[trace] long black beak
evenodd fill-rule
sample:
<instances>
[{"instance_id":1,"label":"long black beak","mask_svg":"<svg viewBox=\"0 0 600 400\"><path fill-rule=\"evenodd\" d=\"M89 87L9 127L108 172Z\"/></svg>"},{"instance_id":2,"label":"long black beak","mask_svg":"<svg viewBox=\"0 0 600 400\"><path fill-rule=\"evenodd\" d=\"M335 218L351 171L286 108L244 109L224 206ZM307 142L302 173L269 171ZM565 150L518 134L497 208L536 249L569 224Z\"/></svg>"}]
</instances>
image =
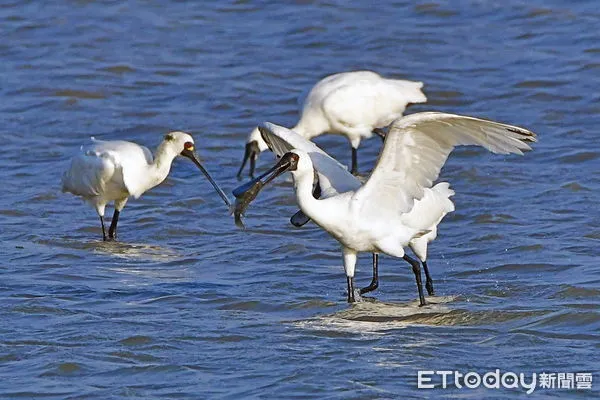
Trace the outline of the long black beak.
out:
<instances>
[{"instance_id":1,"label":"long black beak","mask_svg":"<svg viewBox=\"0 0 600 400\"><path fill-rule=\"evenodd\" d=\"M249 168L249 176L254 178L254 174L256 161L260 152L257 141L251 141L246 144L245 148L244 157L240 168L236 176L239 178L242 173L247 161L250 160Z\"/></svg>"},{"instance_id":2,"label":"long black beak","mask_svg":"<svg viewBox=\"0 0 600 400\"><path fill-rule=\"evenodd\" d=\"M297 162L297 155L293 153L286 153L279 161L276 165L261 175L254 179L234 189L233 194L237 199L254 186L257 182L261 182L261 186L266 185L278 176L284 173L295 166ZM268 178L263 182L261 180L266 177Z\"/></svg>"},{"instance_id":3,"label":"long black beak","mask_svg":"<svg viewBox=\"0 0 600 400\"><path fill-rule=\"evenodd\" d=\"M224 192L213 179L208 172L202 165L199 158L198 154L192 150L184 149L181 153L181 155L191 159L205 176L228 207L231 208L231 203L230 201Z\"/></svg>"}]
</instances>

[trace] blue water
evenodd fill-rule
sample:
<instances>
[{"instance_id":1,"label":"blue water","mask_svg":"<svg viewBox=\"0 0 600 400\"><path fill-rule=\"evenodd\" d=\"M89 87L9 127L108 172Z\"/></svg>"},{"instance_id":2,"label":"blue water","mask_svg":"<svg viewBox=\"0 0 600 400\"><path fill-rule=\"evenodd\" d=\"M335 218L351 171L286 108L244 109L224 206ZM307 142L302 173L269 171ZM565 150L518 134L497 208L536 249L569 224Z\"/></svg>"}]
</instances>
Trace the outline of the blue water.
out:
<instances>
[{"instance_id":1,"label":"blue water","mask_svg":"<svg viewBox=\"0 0 600 400\"><path fill-rule=\"evenodd\" d=\"M523 398L524 390L464 389L417 389L417 370L545 372L592 372L593 390L537 389L532 397L597 398L599 386L600 274L598 267L600 166L598 131L600 124L600 15L596 1L507 1L422 2L363 2L195 2L123 1L1 2L0 7L0 139L0 243L0 398L62 399L332 398ZM246 137L256 124L265 120L291 127L298 118L297 99L321 78L331 73L368 68L389 77L423 81L430 102L409 108L409 112L435 110L479 116L527 127L540 135L534 151L524 157L492 155L478 149L461 149L452 154L440 177L455 188L456 211L441 223L439 237L430 247L429 263L440 299L427 309L415 308L416 290L408 263L381 256L381 286L369 301L351 307L345 303L345 281L338 243L313 224L295 230L287 221L296 208L290 183L283 180L263 191L247 212L247 231L239 230L209 185L188 160L176 160L171 176L160 186L128 204L120 218L120 243L102 243L96 213L77 198L60 192L60 177L70 158L89 137L132 140L154 148L170 129L191 132L207 168L228 193L241 182L235 179ZM315 141L343 162L349 162L349 144L340 136L321 136ZM360 146L361 171L371 168L382 143L376 138ZM370 282L370 255L362 255L356 277L360 286ZM265 153L259 158L259 169L272 165L273 156Z\"/></svg>"}]
</instances>

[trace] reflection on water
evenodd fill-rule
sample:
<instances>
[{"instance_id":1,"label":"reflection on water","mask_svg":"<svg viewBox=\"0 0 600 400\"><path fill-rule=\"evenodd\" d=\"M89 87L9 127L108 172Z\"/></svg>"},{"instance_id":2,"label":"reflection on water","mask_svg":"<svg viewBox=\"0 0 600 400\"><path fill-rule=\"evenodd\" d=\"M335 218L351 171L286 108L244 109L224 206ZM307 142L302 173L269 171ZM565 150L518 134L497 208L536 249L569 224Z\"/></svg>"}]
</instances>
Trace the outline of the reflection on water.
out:
<instances>
[{"instance_id":1,"label":"reflection on water","mask_svg":"<svg viewBox=\"0 0 600 400\"><path fill-rule=\"evenodd\" d=\"M118 241L106 241L91 239L82 240L81 235L76 238L44 239L33 241L37 245L33 247L38 252L58 253L67 254L71 251L82 251L85 253L92 253L113 256L119 258L132 260L164 262L173 261L182 255L176 249L155 244L145 243L134 243ZM17 245L26 248L32 249L32 245L28 244Z\"/></svg>"},{"instance_id":2,"label":"reflection on water","mask_svg":"<svg viewBox=\"0 0 600 400\"><path fill-rule=\"evenodd\" d=\"M453 296L427 297L428 305L419 308L419 301L403 303L391 303L378 301L374 299L363 297L363 301L355 303L341 311L301 321L293 322L296 326L308 329L352 332L363 333L372 333L405 327L410 325L421 324L429 325L429 319L434 319L441 314L446 314L453 311L448 304L456 300Z\"/></svg>"},{"instance_id":3,"label":"reflection on water","mask_svg":"<svg viewBox=\"0 0 600 400\"><path fill-rule=\"evenodd\" d=\"M151 244L137 243L125 243L118 241L108 241L106 242L100 241L85 247L91 248L93 252L110 255L129 260L139 260L160 262L161 261L166 262L173 261L182 256L175 249Z\"/></svg>"},{"instance_id":4,"label":"reflection on water","mask_svg":"<svg viewBox=\"0 0 600 400\"><path fill-rule=\"evenodd\" d=\"M382 302L374 299L362 298L366 300L356 303L351 307L346 310L336 313L336 317L350 320L363 321L382 322L386 320L407 320L434 313L443 313L451 311L446 305L456 299L452 296L429 296L427 299L427 305L420 308L417 300L405 303L396 303Z\"/></svg>"},{"instance_id":5,"label":"reflection on water","mask_svg":"<svg viewBox=\"0 0 600 400\"><path fill-rule=\"evenodd\" d=\"M491 325L516 320L528 320L527 324L542 325L554 318L554 313L541 311L498 310L476 311L468 310L458 297L454 296L427 297L428 305L419 308L419 302L397 303L381 302L373 299L356 303L346 309L334 313L294 322L295 326L318 330L340 330L350 332L375 332L411 326L427 325L432 326L476 326Z\"/></svg>"}]
</instances>

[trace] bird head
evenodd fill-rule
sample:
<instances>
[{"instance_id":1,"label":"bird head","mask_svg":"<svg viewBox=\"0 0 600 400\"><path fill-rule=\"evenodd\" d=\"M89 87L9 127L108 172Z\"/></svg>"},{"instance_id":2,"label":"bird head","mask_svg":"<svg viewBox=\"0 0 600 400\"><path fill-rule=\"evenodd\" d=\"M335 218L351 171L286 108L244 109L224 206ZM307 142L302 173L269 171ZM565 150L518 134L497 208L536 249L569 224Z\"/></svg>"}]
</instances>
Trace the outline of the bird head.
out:
<instances>
[{"instance_id":1,"label":"bird head","mask_svg":"<svg viewBox=\"0 0 600 400\"><path fill-rule=\"evenodd\" d=\"M195 152L195 146L193 137L189 134L185 132L179 131L174 131L166 134L164 138L164 144L174 150L176 154L191 158Z\"/></svg>"},{"instance_id":2,"label":"bird head","mask_svg":"<svg viewBox=\"0 0 600 400\"><path fill-rule=\"evenodd\" d=\"M242 196L251 189L254 189L256 185L263 187L280 175L289 171L296 177L308 173L313 173L313 166L309 154L301 150L294 149L281 157L275 166L256 178L234 189L233 193L236 198L238 198Z\"/></svg>"},{"instance_id":3,"label":"bird head","mask_svg":"<svg viewBox=\"0 0 600 400\"><path fill-rule=\"evenodd\" d=\"M255 165L259 154L263 151L267 150L268 146L262 138L258 128L254 128L248 137L247 142L245 146L245 150L243 159L242 164L237 174L237 177L240 177L246 164L248 160L250 160L249 167L249 176L252 177L254 176Z\"/></svg>"},{"instance_id":4,"label":"bird head","mask_svg":"<svg viewBox=\"0 0 600 400\"><path fill-rule=\"evenodd\" d=\"M314 175L314 169L312 161L308 153L302 150L294 149L280 157L278 163L268 171L256 179L261 179L270 174L263 184L266 184L285 172L291 172L294 179L296 179L307 174Z\"/></svg>"},{"instance_id":5,"label":"bird head","mask_svg":"<svg viewBox=\"0 0 600 400\"><path fill-rule=\"evenodd\" d=\"M295 149L286 154L293 154L297 156L297 160L293 166L289 170L295 178L308 174L314 175L314 169L313 164L311 158L307 152L297 149Z\"/></svg>"}]
</instances>

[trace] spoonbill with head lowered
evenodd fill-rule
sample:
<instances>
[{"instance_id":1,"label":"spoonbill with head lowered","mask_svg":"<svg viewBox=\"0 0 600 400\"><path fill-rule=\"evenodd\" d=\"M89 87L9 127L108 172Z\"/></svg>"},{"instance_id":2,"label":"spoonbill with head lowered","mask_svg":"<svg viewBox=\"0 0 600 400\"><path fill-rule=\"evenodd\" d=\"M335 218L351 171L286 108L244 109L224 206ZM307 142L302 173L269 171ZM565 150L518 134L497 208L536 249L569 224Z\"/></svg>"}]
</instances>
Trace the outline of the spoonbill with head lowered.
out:
<instances>
[{"instance_id":1,"label":"spoonbill with head lowered","mask_svg":"<svg viewBox=\"0 0 600 400\"><path fill-rule=\"evenodd\" d=\"M315 172L315 185L313 191L313 197L323 199L360 188L361 182L342 165L312 142L289 129L267 122L258 127L266 145L280 158L286 153L295 149L304 151L310 156ZM449 198L455 192L450 189L448 183L442 182L431 188L425 188L423 198L419 200L415 200L413 208L405 216L407 224L420 231L431 231L423 236L413 238L408 245L417 256L422 263L426 278L426 288L429 295L434 295L433 282L426 262L428 243L437 238L437 226L447 213L454 211L454 205ZM373 277L369 286L360 289L360 295L377 289L379 281L378 276L378 253L373 253ZM243 202L236 201L238 216L251 200L249 197L255 196L260 189L245 192L244 186L240 189L236 189L236 193L242 193ZM291 217L291 223L296 226L302 226L310 220L301 210ZM250 181L249 186L254 184Z\"/></svg>"},{"instance_id":2,"label":"spoonbill with head lowered","mask_svg":"<svg viewBox=\"0 0 600 400\"><path fill-rule=\"evenodd\" d=\"M325 133L345 135L351 144L352 156L351 173L358 174L357 150L362 139L371 137L374 132L382 136L382 129L388 126L392 121L401 116L409 104L426 102L427 98L421 90L423 83L404 80L387 79L372 71L353 71L331 75L318 82L310 91L304 102L300 120L292 130L309 139ZM267 145L261 137L258 129L254 129L248 137L243 161L237 175L240 176L247 161L250 161L250 177L254 174L255 162L259 153L267 149Z\"/></svg>"},{"instance_id":3,"label":"spoonbill with head lowered","mask_svg":"<svg viewBox=\"0 0 600 400\"><path fill-rule=\"evenodd\" d=\"M180 155L191 159L211 183L228 207L230 203L227 197L202 165L196 152L193 137L185 132L169 132L156 150L154 157L148 148L128 141L104 141L92 139L92 143L81 147L80 153L73 157L69 168L62 177L62 190L80 196L94 207L99 215L102 228L103 240L115 240L117 235L117 225L120 213L130 196L138 198L145 192L161 183L168 175L174 158ZM113 200L115 209L107 237L104 224L105 205Z\"/></svg>"},{"instance_id":4,"label":"spoonbill with head lowered","mask_svg":"<svg viewBox=\"0 0 600 400\"><path fill-rule=\"evenodd\" d=\"M405 257L404 247L412 240L427 235L430 230L420 230L411 226L407 218L416 200L424 197L425 189L431 187L452 150L458 145L479 145L495 153L506 154L520 154L531 149L528 143L537 141L535 133L523 128L471 117L426 111L400 118L392 123L376 165L368 180L360 188L323 199L317 199L312 195L315 169L309 153L296 149L285 154L274 167L259 179L268 176L263 186L287 170L292 172L297 201L303 213L334 237L341 244L348 289L348 302L355 302L354 276L358 252L383 253L410 261L416 279L420 305L425 304L419 263ZM242 196L240 190L236 190L236 197Z\"/></svg>"}]
</instances>

